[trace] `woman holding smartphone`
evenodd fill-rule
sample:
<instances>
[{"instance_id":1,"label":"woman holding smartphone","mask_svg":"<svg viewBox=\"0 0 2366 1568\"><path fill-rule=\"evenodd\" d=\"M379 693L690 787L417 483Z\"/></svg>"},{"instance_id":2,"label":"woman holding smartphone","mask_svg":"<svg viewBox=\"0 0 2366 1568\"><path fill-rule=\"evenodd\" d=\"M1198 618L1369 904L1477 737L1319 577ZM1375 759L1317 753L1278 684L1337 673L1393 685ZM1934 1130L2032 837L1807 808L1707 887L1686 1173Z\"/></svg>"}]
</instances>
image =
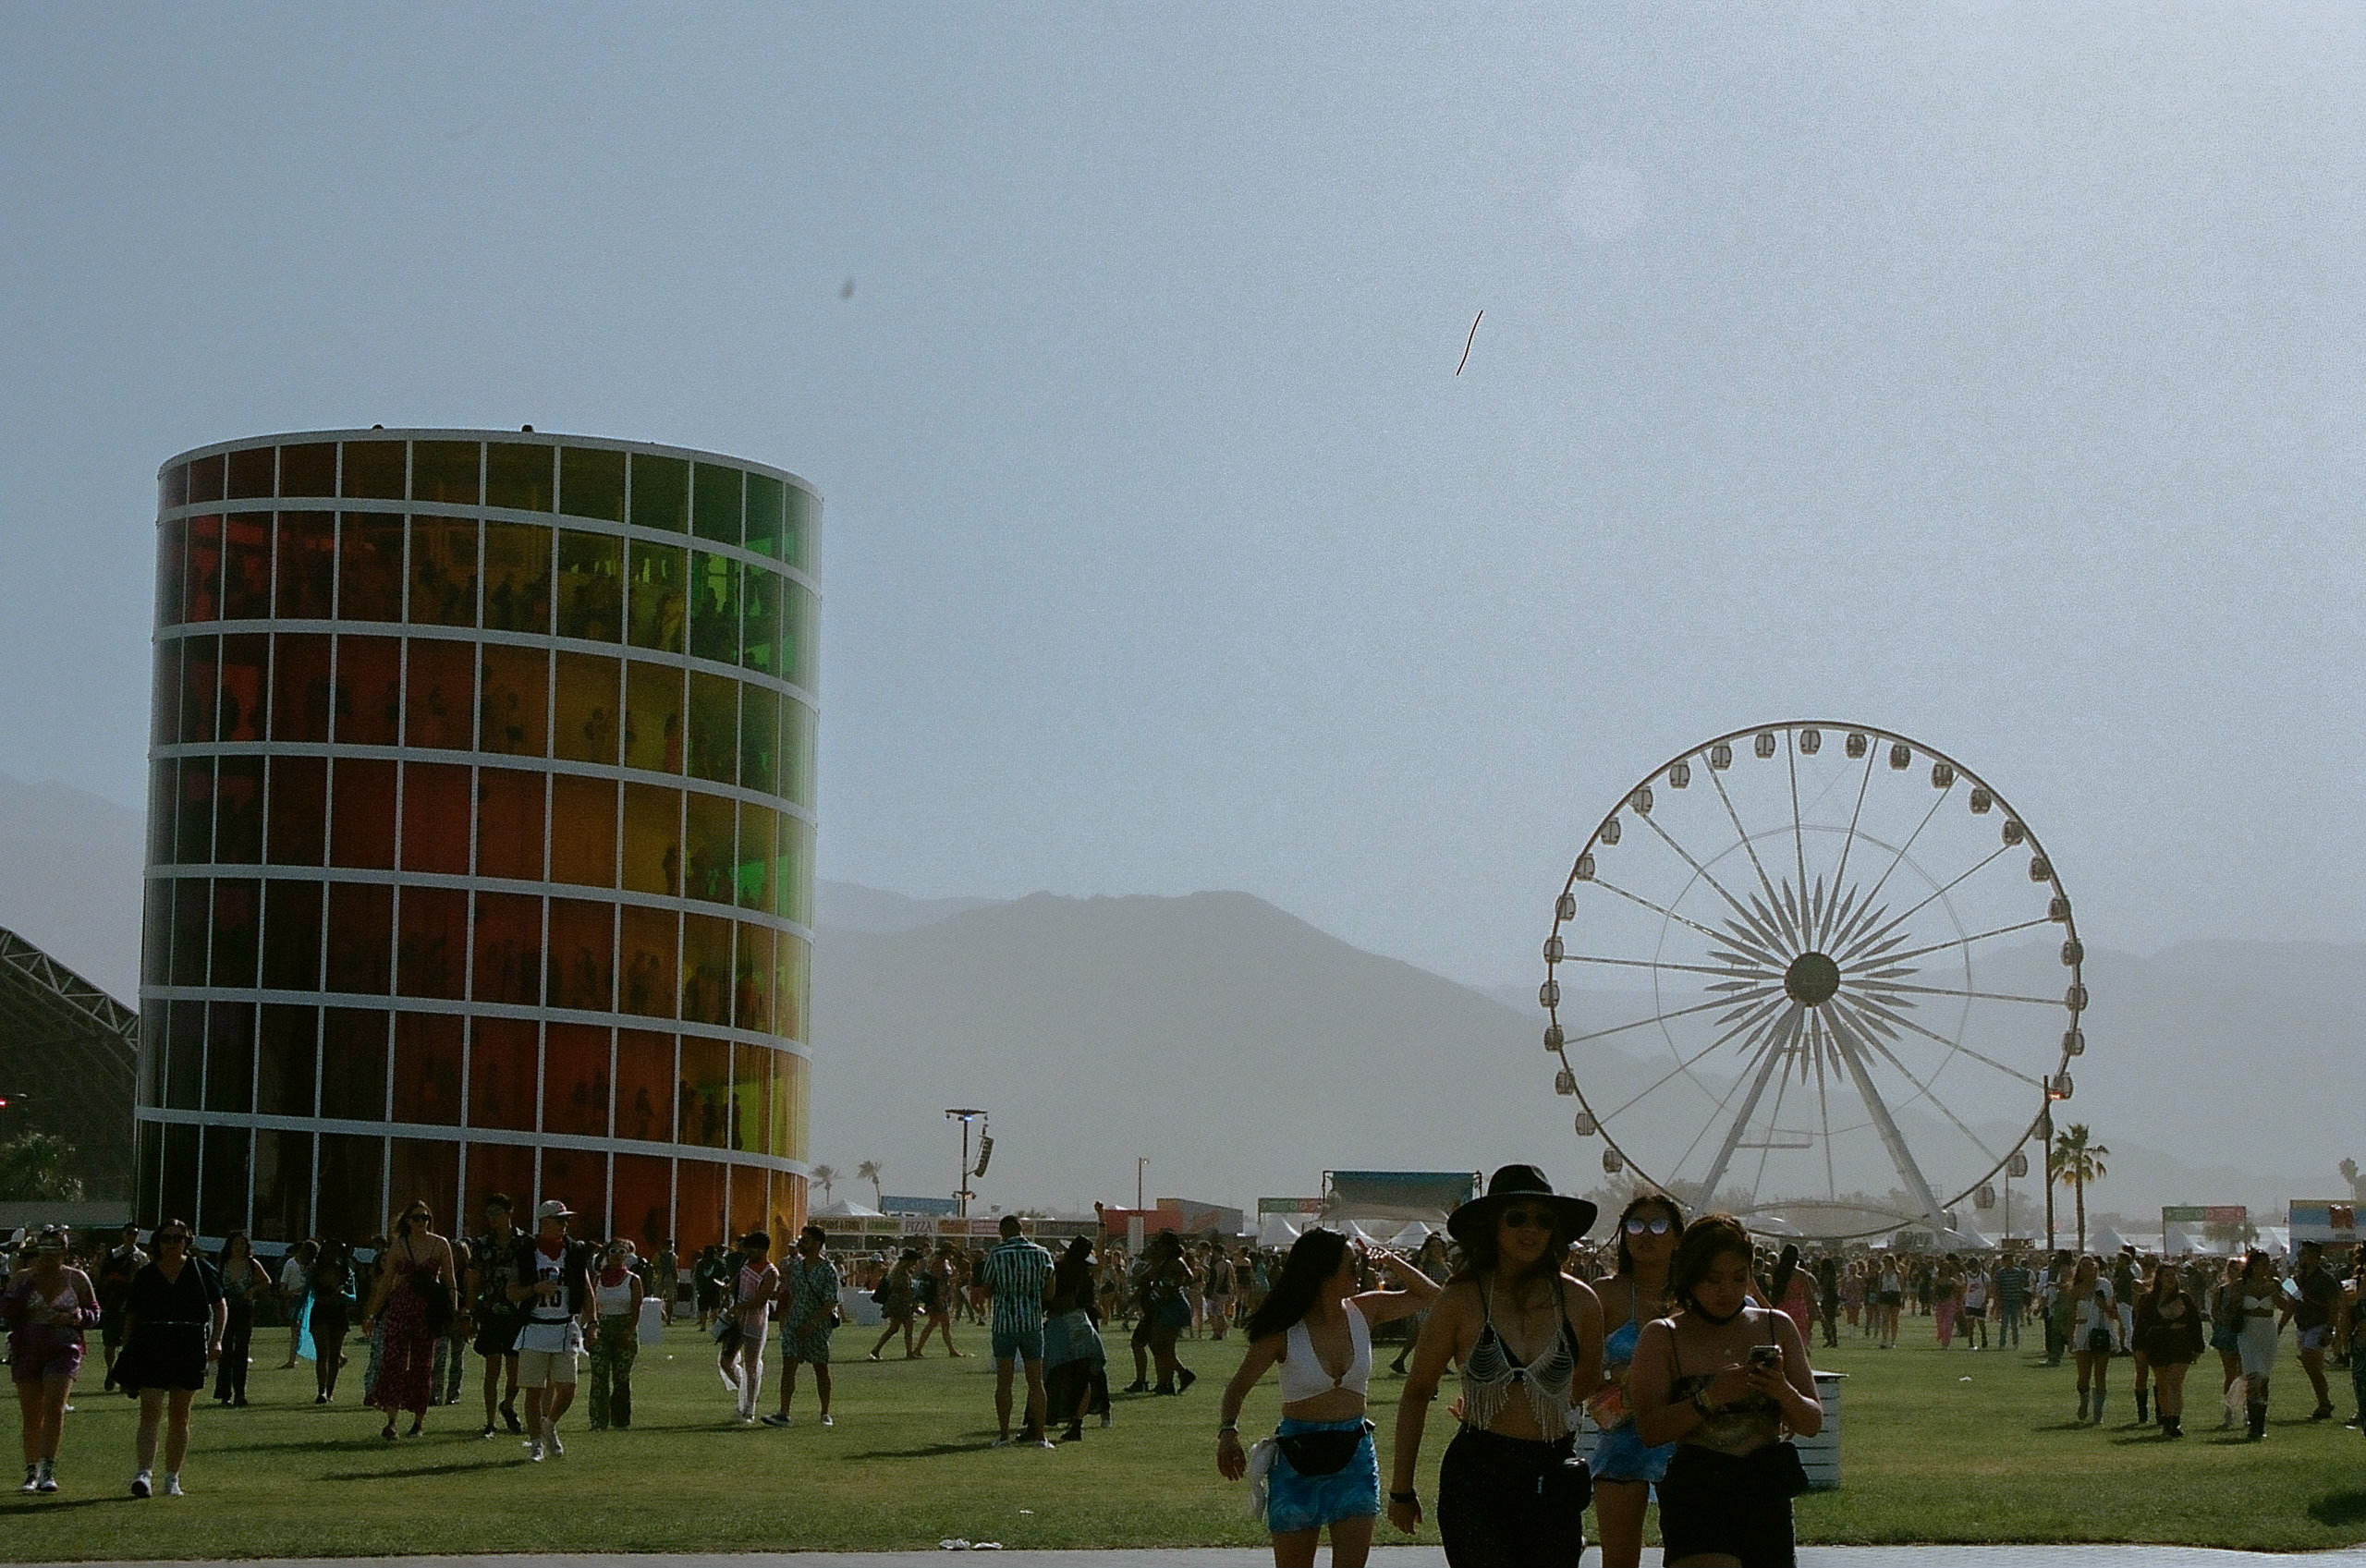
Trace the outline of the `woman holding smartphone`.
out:
<instances>
[{"instance_id":1,"label":"woman holding smartphone","mask_svg":"<svg viewBox=\"0 0 2366 1568\"><path fill-rule=\"evenodd\" d=\"M1646 1326L1639 1338L1630 1377L1638 1434L1645 1443L1676 1443L1659 1489L1665 1562L1672 1568L1714 1568L1717 1565L1788 1568L1796 1562L1790 1500L1806 1487L1803 1468L1786 1433L1812 1437L1823 1421L1803 1339L1787 1314L1750 1305L1752 1247L1747 1231L1730 1215L1710 1215L1686 1228L1669 1269L1677 1312Z\"/></svg>"}]
</instances>

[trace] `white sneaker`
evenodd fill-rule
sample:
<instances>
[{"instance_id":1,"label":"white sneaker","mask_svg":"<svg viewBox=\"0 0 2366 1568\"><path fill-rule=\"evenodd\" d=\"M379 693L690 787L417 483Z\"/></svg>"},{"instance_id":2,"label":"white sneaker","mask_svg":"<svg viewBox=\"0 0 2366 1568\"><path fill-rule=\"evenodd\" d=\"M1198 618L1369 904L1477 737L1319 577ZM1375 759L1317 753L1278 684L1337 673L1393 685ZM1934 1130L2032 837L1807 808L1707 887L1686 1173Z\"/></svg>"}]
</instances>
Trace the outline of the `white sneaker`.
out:
<instances>
[{"instance_id":1,"label":"white sneaker","mask_svg":"<svg viewBox=\"0 0 2366 1568\"><path fill-rule=\"evenodd\" d=\"M144 1470L137 1471L130 1484L130 1495L137 1499L146 1499L152 1496L151 1472Z\"/></svg>"},{"instance_id":2,"label":"white sneaker","mask_svg":"<svg viewBox=\"0 0 2366 1568\"><path fill-rule=\"evenodd\" d=\"M527 1450L527 1458L530 1463L541 1463L544 1457L542 1444L538 1441L530 1441L526 1444Z\"/></svg>"},{"instance_id":3,"label":"white sneaker","mask_svg":"<svg viewBox=\"0 0 2366 1568\"><path fill-rule=\"evenodd\" d=\"M820 1425L824 1428L832 1428L835 1424L832 1415L824 1414L820 1416Z\"/></svg>"},{"instance_id":4,"label":"white sneaker","mask_svg":"<svg viewBox=\"0 0 2366 1568\"><path fill-rule=\"evenodd\" d=\"M177 1497L185 1495L177 1472L168 1472L164 1478L163 1494L169 1497Z\"/></svg>"},{"instance_id":5,"label":"white sneaker","mask_svg":"<svg viewBox=\"0 0 2366 1568\"><path fill-rule=\"evenodd\" d=\"M37 1464L27 1465L24 1480L19 1489L25 1493L33 1493L38 1489L41 1466Z\"/></svg>"},{"instance_id":6,"label":"white sneaker","mask_svg":"<svg viewBox=\"0 0 2366 1568\"><path fill-rule=\"evenodd\" d=\"M39 1473L37 1478L37 1490L44 1494L55 1492L59 1488L55 1476L55 1460L45 1459L39 1462Z\"/></svg>"},{"instance_id":7,"label":"white sneaker","mask_svg":"<svg viewBox=\"0 0 2366 1568\"><path fill-rule=\"evenodd\" d=\"M1012 1440L1006 1436L998 1436L993 1442L991 1446L995 1449L1000 1449L1011 1446Z\"/></svg>"},{"instance_id":8,"label":"white sneaker","mask_svg":"<svg viewBox=\"0 0 2366 1568\"><path fill-rule=\"evenodd\" d=\"M1047 1437L1039 1440L1034 1446L1043 1450L1054 1450L1056 1446L1055 1442Z\"/></svg>"},{"instance_id":9,"label":"white sneaker","mask_svg":"<svg viewBox=\"0 0 2366 1568\"><path fill-rule=\"evenodd\" d=\"M553 1458L563 1457L566 1451L558 1434L554 1428L548 1431L546 1441L548 1452Z\"/></svg>"}]
</instances>

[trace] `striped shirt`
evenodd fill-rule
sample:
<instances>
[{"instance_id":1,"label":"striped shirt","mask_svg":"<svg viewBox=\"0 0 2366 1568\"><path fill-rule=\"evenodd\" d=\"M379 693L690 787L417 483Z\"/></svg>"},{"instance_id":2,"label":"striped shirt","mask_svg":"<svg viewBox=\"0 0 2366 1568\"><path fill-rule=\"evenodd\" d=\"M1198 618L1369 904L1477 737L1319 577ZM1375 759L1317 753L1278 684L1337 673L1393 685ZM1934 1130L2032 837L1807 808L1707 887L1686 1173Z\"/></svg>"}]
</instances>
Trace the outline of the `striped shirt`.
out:
<instances>
[{"instance_id":1,"label":"striped shirt","mask_svg":"<svg viewBox=\"0 0 2366 1568\"><path fill-rule=\"evenodd\" d=\"M982 1275L991 1291L993 1307L992 1332L1024 1335L1039 1329L1043 1322L1043 1289L1055 1265L1049 1251L1021 1236L1005 1240L987 1255Z\"/></svg>"},{"instance_id":2,"label":"striped shirt","mask_svg":"<svg viewBox=\"0 0 2366 1568\"><path fill-rule=\"evenodd\" d=\"M2031 1281L2031 1271L2017 1264L1997 1270L1994 1280L1999 1305L2006 1315L2018 1314L2022 1310L2027 1300Z\"/></svg>"}]
</instances>

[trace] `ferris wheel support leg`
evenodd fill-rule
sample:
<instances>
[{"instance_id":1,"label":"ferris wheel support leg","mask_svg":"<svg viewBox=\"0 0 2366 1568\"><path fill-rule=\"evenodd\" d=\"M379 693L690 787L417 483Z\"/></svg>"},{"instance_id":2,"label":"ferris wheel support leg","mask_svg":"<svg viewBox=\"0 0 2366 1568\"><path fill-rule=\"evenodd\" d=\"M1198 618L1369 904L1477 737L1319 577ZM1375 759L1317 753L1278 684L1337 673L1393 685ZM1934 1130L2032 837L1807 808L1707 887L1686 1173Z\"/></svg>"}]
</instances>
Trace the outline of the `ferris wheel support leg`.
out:
<instances>
[{"instance_id":1,"label":"ferris wheel support leg","mask_svg":"<svg viewBox=\"0 0 2366 1568\"><path fill-rule=\"evenodd\" d=\"M1921 1205L1925 1218L1935 1231L1947 1229L1935 1195L1913 1158L1887 1106L1873 1083L1861 1048L1850 1027L1840 1019L1837 1008L1827 1007L1823 1010L1826 1027L1839 1049L1839 1054L1874 1123L1880 1137L1909 1195Z\"/></svg>"},{"instance_id":2,"label":"ferris wheel support leg","mask_svg":"<svg viewBox=\"0 0 2366 1568\"><path fill-rule=\"evenodd\" d=\"M1744 1103L1727 1131L1704 1182L1701 1202L1704 1209L1714 1206L1716 1190L1774 1074L1786 1058L1787 1046L1794 1037L1804 1013L1795 1003L1774 1021L1763 1038L1762 1056Z\"/></svg>"}]
</instances>

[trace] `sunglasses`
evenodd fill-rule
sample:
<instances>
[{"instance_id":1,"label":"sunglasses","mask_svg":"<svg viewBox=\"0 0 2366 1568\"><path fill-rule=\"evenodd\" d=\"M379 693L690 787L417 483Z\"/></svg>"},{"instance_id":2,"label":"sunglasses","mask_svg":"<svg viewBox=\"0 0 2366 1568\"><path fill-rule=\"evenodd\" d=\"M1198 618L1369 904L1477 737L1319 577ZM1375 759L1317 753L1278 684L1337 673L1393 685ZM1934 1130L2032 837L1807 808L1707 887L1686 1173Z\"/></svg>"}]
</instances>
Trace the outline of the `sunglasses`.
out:
<instances>
[{"instance_id":1,"label":"sunglasses","mask_svg":"<svg viewBox=\"0 0 2366 1568\"><path fill-rule=\"evenodd\" d=\"M1648 1219L1639 1216L1629 1218L1624 1222L1624 1230L1628 1236L1640 1236L1647 1234L1663 1236L1670 1234L1673 1227L1666 1216L1662 1215Z\"/></svg>"},{"instance_id":2,"label":"sunglasses","mask_svg":"<svg viewBox=\"0 0 2366 1568\"><path fill-rule=\"evenodd\" d=\"M158 1236L156 1240L159 1245L177 1243L186 1243L189 1239L187 1233L176 1232L168 1232Z\"/></svg>"},{"instance_id":3,"label":"sunglasses","mask_svg":"<svg viewBox=\"0 0 2366 1568\"><path fill-rule=\"evenodd\" d=\"M1555 1216L1551 1209L1514 1207L1505 1209L1501 1218L1502 1223L1515 1229L1531 1228L1550 1230L1555 1225Z\"/></svg>"}]
</instances>

